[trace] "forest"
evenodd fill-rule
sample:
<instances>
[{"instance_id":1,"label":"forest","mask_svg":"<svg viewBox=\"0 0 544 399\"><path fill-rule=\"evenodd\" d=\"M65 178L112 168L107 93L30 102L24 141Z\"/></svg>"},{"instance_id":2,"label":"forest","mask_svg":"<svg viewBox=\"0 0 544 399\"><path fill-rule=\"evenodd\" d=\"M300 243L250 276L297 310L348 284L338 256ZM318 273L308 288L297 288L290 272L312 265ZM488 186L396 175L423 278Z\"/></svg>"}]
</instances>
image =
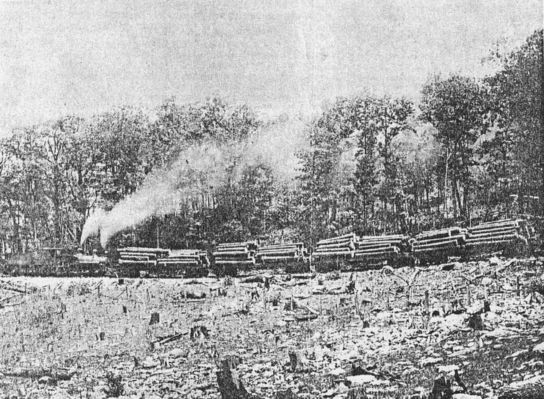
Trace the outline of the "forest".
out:
<instances>
[{"instance_id":1,"label":"forest","mask_svg":"<svg viewBox=\"0 0 544 399\"><path fill-rule=\"evenodd\" d=\"M84 223L98 208L108 211L125 198L129 198L161 171L173 170L179 162L192 166L183 156L194 146L212 143L221 151L221 179L206 174L206 168L190 169L189 175L177 176L175 204L168 212L151 212L144 220L114 234L109 245L135 245L174 248L205 248L216 243L254 238L272 241L295 240L313 244L318 239L353 231L359 234L393 232L413 233L428 228L522 215L544 216L543 30L536 31L517 49L506 52L490 50L489 62L497 63L496 72L483 78L459 75L432 76L421 89L420 101L370 94L361 89L360 94L334 100L309 122L287 114L272 120L262 120L250 107L215 98L184 105L171 98L150 113L136 107L120 107L89 117L70 115L46 123L15 129L0 141L0 252L5 256L48 246L79 246ZM272 156L284 148L271 144L269 156L260 156L267 143L277 143L276 132L292 128L284 151L292 151L298 162L293 166ZM261 150L254 156L251 149L258 145ZM98 244L93 237L86 245Z\"/></svg>"}]
</instances>

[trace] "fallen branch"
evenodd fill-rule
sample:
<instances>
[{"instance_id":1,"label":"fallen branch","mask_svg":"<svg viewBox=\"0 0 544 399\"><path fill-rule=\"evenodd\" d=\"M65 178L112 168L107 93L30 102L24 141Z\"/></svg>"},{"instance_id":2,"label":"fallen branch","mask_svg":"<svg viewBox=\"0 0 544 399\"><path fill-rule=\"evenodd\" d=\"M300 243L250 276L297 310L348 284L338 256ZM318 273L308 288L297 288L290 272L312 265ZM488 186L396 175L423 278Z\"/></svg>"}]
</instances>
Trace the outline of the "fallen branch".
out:
<instances>
[{"instance_id":1,"label":"fallen branch","mask_svg":"<svg viewBox=\"0 0 544 399\"><path fill-rule=\"evenodd\" d=\"M14 307L22 304L25 302L20 302L16 303L12 303L4 304L0 304L0 309L3 308L10 307Z\"/></svg>"},{"instance_id":2,"label":"fallen branch","mask_svg":"<svg viewBox=\"0 0 544 399\"><path fill-rule=\"evenodd\" d=\"M184 336L188 335L190 333L186 332L182 332L184 333L175 334L164 337L162 337L158 340L153 342L154 345L158 344L160 345L175 341L180 339Z\"/></svg>"},{"instance_id":3,"label":"fallen branch","mask_svg":"<svg viewBox=\"0 0 544 399\"><path fill-rule=\"evenodd\" d=\"M10 300L14 298L20 297L22 295L19 293L17 294L3 298L0 299L0 303L3 302L9 301Z\"/></svg>"},{"instance_id":4,"label":"fallen branch","mask_svg":"<svg viewBox=\"0 0 544 399\"><path fill-rule=\"evenodd\" d=\"M1 283L0 281L0 289L2 289L19 293L24 294L25 294L30 291L33 291L33 289L27 289L26 287L22 287L15 285L11 283L2 281Z\"/></svg>"},{"instance_id":5,"label":"fallen branch","mask_svg":"<svg viewBox=\"0 0 544 399\"><path fill-rule=\"evenodd\" d=\"M308 314L295 314L294 316L297 321L307 321L315 319L319 318L318 317L318 315L310 313L306 313Z\"/></svg>"},{"instance_id":6,"label":"fallen branch","mask_svg":"<svg viewBox=\"0 0 544 399\"><path fill-rule=\"evenodd\" d=\"M67 381L71 379L76 373L76 371L72 371L64 370L64 371L48 369L40 369L36 370L30 369L23 369L25 370L9 371L1 372L4 376L9 377L22 378L39 379L44 377L48 377L56 381Z\"/></svg>"},{"instance_id":7,"label":"fallen branch","mask_svg":"<svg viewBox=\"0 0 544 399\"><path fill-rule=\"evenodd\" d=\"M258 276L253 276L247 277L241 280L240 282L243 283L266 283L267 279L269 282L272 278L272 276L266 275L256 275Z\"/></svg>"}]
</instances>

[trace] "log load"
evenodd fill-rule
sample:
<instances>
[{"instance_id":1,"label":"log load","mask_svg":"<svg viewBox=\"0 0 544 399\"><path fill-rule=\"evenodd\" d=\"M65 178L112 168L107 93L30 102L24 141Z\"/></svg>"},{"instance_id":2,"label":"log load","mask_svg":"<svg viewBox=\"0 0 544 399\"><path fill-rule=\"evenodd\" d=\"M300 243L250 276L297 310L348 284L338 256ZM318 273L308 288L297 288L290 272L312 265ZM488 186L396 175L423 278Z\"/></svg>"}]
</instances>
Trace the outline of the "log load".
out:
<instances>
[{"instance_id":1,"label":"log load","mask_svg":"<svg viewBox=\"0 0 544 399\"><path fill-rule=\"evenodd\" d=\"M302 261L306 255L307 252L303 243L284 243L282 244L273 244L260 247L256 253L257 260L263 263L274 263L278 262L281 263Z\"/></svg>"},{"instance_id":2,"label":"log load","mask_svg":"<svg viewBox=\"0 0 544 399\"><path fill-rule=\"evenodd\" d=\"M207 275L208 273L209 260L206 252L196 249L184 249L180 250L171 250L168 256L157 260L157 266L159 276L178 277L202 277Z\"/></svg>"},{"instance_id":3,"label":"log load","mask_svg":"<svg viewBox=\"0 0 544 399\"><path fill-rule=\"evenodd\" d=\"M273 266L272 267L284 266L287 272L303 272L307 263L307 251L303 243L299 242L294 243L290 243L272 244L259 247L256 256L257 263L263 267Z\"/></svg>"},{"instance_id":4,"label":"log load","mask_svg":"<svg viewBox=\"0 0 544 399\"><path fill-rule=\"evenodd\" d=\"M522 249L527 249L530 240L534 239L534 229L531 228L526 221L509 219L505 220L483 223L468 229L466 244L467 255L484 254L489 252L506 251L516 251Z\"/></svg>"},{"instance_id":5,"label":"log load","mask_svg":"<svg viewBox=\"0 0 544 399\"><path fill-rule=\"evenodd\" d=\"M326 271L332 268L343 268L346 264L346 262L353 260L355 251L359 238L355 233L350 233L348 234L322 240L317 243L314 251L311 256L312 262L316 264L316 270L321 271Z\"/></svg>"},{"instance_id":6,"label":"log load","mask_svg":"<svg viewBox=\"0 0 544 399\"><path fill-rule=\"evenodd\" d=\"M446 261L448 256L455 256L460 255L467 238L467 230L460 227L452 227L450 228L429 231L418 234L414 239L410 240L411 252L423 263L438 263Z\"/></svg>"},{"instance_id":7,"label":"log load","mask_svg":"<svg viewBox=\"0 0 544 399\"><path fill-rule=\"evenodd\" d=\"M356 248L354 252L354 262L359 265L365 268L380 266L387 264L395 264L398 260L403 249L408 241L408 237L403 235L383 235L379 236L362 236L356 244Z\"/></svg>"},{"instance_id":8,"label":"log load","mask_svg":"<svg viewBox=\"0 0 544 399\"><path fill-rule=\"evenodd\" d=\"M137 247L125 247L123 248L118 248L117 250L119 257L118 261L120 274L132 277L138 277L141 271L150 274L156 273L157 260L169 256L169 249Z\"/></svg>"},{"instance_id":9,"label":"log load","mask_svg":"<svg viewBox=\"0 0 544 399\"><path fill-rule=\"evenodd\" d=\"M322 240L317 243L315 250L312 255L312 259L317 261L320 260L325 260L328 258L353 258L356 245L360 238L354 233L349 233L349 234Z\"/></svg>"},{"instance_id":10,"label":"log load","mask_svg":"<svg viewBox=\"0 0 544 399\"><path fill-rule=\"evenodd\" d=\"M254 268L256 261L255 256L258 246L256 241L248 241L244 242L222 243L217 246L216 250L212 253L217 271L227 274L232 274L236 275L239 270L248 270Z\"/></svg>"}]
</instances>

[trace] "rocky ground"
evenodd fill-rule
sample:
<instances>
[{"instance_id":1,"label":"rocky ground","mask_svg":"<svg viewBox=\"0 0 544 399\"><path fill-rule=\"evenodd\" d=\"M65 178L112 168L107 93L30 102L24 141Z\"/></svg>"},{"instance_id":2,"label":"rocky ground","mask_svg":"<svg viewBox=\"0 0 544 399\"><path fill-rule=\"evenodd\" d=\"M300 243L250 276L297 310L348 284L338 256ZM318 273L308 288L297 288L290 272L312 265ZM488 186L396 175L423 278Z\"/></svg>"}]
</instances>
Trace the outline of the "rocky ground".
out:
<instances>
[{"instance_id":1,"label":"rocky ground","mask_svg":"<svg viewBox=\"0 0 544 399\"><path fill-rule=\"evenodd\" d=\"M513 398L511 392L530 385L537 396L544 378L544 258L517 259L491 258L483 261L442 265L419 269L410 268L294 276L267 274L245 278L183 280L0 278L0 397L96 398L115 397L148 398L222 398L250 398L399 398L403 397L458 398Z\"/></svg>"}]
</instances>

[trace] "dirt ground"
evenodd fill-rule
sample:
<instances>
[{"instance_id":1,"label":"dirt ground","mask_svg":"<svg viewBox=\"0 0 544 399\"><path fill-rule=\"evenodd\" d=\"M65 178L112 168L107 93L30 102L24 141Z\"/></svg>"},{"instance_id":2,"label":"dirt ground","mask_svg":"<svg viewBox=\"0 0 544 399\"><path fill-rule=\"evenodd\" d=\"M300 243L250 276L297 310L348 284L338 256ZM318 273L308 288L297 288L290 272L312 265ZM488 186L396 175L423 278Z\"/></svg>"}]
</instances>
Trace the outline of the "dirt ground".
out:
<instances>
[{"instance_id":1,"label":"dirt ground","mask_svg":"<svg viewBox=\"0 0 544 399\"><path fill-rule=\"evenodd\" d=\"M347 398L350 390L361 387L369 398L425 397L431 390L436 379L442 375L453 382L452 391L478 397L497 397L510 384L542 376L544 366L544 307L544 258L512 259L491 258L483 261L442 265L418 269L410 268L292 276L269 273L252 278L152 279L61 278L0 278L0 397L43 398L93 398L116 397L145 398L220 398L216 373L222 358L236 356L242 362L232 372L249 392L259 398L272 398L289 389L299 398ZM264 284L263 276L269 277L269 284Z\"/></svg>"}]
</instances>

